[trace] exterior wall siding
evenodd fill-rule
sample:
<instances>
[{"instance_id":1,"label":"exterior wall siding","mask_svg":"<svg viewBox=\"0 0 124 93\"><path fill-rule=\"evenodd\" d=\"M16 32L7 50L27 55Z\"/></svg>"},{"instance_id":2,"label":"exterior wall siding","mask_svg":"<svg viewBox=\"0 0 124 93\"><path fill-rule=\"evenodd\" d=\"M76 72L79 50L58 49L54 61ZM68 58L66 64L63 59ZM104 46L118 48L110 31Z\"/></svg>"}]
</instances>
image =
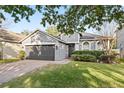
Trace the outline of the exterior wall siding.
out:
<instances>
[{"instance_id":1,"label":"exterior wall siding","mask_svg":"<svg viewBox=\"0 0 124 93\"><path fill-rule=\"evenodd\" d=\"M62 60L68 57L68 45L63 44L58 42L55 47L55 60Z\"/></svg>"},{"instance_id":2,"label":"exterior wall siding","mask_svg":"<svg viewBox=\"0 0 124 93\"><path fill-rule=\"evenodd\" d=\"M80 45L81 44L77 43L75 45L75 50L80 50Z\"/></svg>"}]
</instances>

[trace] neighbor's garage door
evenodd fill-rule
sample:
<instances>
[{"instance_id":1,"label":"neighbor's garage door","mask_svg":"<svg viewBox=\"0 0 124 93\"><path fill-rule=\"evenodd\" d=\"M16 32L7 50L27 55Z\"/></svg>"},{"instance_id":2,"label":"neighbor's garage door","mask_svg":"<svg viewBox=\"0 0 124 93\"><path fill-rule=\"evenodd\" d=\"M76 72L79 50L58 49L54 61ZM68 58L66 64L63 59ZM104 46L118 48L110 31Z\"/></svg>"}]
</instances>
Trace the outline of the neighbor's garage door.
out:
<instances>
[{"instance_id":1,"label":"neighbor's garage door","mask_svg":"<svg viewBox=\"0 0 124 93\"><path fill-rule=\"evenodd\" d=\"M31 59L40 60L54 60L55 56L55 49L54 45L46 45L38 46L40 45L36 45L34 46L26 46L26 51L28 55L27 54L27 59Z\"/></svg>"}]
</instances>

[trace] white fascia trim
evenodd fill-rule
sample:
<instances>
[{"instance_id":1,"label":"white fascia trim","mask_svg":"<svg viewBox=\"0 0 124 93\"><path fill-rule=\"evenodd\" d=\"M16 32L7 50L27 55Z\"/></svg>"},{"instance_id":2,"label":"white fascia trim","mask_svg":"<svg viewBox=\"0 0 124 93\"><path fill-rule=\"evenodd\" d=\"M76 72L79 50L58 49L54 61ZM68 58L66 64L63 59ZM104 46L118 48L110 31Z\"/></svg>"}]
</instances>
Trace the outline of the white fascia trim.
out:
<instances>
[{"instance_id":1,"label":"white fascia trim","mask_svg":"<svg viewBox=\"0 0 124 93\"><path fill-rule=\"evenodd\" d=\"M80 39L80 41L85 41L83 40L88 41L90 40L91 41L97 41L99 39Z\"/></svg>"},{"instance_id":2,"label":"white fascia trim","mask_svg":"<svg viewBox=\"0 0 124 93\"><path fill-rule=\"evenodd\" d=\"M55 45L55 43L45 43L37 44L33 43L35 44L25 44L25 46L28 45Z\"/></svg>"},{"instance_id":3,"label":"white fascia trim","mask_svg":"<svg viewBox=\"0 0 124 93\"><path fill-rule=\"evenodd\" d=\"M81 42L68 42L65 44L71 44L72 43L77 44Z\"/></svg>"},{"instance_id":4,"label":"white fascia trim","mask_svg":"<svg viewBox=\"0 0 124 93\"><path fill-rule=\"evenodd\" d=\"M78 43L80 43L80 36L78 32Z\"/></svg>"}]
</instances>

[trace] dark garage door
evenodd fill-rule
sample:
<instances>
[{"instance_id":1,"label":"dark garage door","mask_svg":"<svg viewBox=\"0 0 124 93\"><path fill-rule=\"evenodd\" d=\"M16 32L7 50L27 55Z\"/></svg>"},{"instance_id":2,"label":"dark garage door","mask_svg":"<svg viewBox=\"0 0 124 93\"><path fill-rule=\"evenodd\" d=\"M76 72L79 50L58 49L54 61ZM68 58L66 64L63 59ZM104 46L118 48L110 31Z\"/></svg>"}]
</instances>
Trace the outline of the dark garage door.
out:
<instances>
[{"instance_id":1,"label":"dark garage door","mask_svg":"<svg viewBox=\"0 0 124 93\"><path fill-rule=\"evenodd\" d=\"M31 59L40 60L54 60L55 56L55 49L54 45L46 45L38 46L40 45L37 45L33 46L26 46L26 50L28 54L27 59Z\"/></svg>"}]
</instances>

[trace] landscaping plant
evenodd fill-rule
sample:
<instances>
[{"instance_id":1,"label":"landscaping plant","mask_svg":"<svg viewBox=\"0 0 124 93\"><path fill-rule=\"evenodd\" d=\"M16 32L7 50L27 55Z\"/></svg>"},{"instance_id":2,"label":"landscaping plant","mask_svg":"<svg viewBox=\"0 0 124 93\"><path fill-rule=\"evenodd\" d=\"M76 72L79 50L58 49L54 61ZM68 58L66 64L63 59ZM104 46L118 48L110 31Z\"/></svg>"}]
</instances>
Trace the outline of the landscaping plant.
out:
<instances>
[{"instance_id":1,"label":"landscaping plant","mask_svg":"<svg viewBox=\"0 0 124 93\"><path fill-rule=\"evenodd\" d=\"M71 58L76 61L81 61L92 62L96 62L96 60L97 60L95 56L88 54L80 54L82 55L76 54L72 54Z\"/></svg>"},{"instance_id":2,"label":"landscaping plant","mask_svg":"<svg viewBox=\"0 0 124 93\"><path fill-rule=\"evenodd\" d=\"M78 55L89 55L92 56L90 55L95 56L96 60L99 60L100 56L103 55L104 55L104 51L92 50L79 50L81 51L76 51L72 52L72 56L76 55L80 56Z\"/></svg>"},{"instance_id":3,"label":"landscaping plant","mask_svg":"<svg viewBox=\"0 0 124 93\"><path fill-rule=\"evenodd\" d=\"M24 60L26 54L25 51L21 50L19 53L19 57L18 55L19 59Z\"/></svg>"},{"instance_id":4,"label":"landscaping plant","mask_svg":"<svg viewBox=\"0 0 124 93\"><path fill-rule=\"evenodd\" d=\"M114 59L115 59L115 55L101 55L99 61L105 63L113 63Z\"/></svg>"}]
</instances>

